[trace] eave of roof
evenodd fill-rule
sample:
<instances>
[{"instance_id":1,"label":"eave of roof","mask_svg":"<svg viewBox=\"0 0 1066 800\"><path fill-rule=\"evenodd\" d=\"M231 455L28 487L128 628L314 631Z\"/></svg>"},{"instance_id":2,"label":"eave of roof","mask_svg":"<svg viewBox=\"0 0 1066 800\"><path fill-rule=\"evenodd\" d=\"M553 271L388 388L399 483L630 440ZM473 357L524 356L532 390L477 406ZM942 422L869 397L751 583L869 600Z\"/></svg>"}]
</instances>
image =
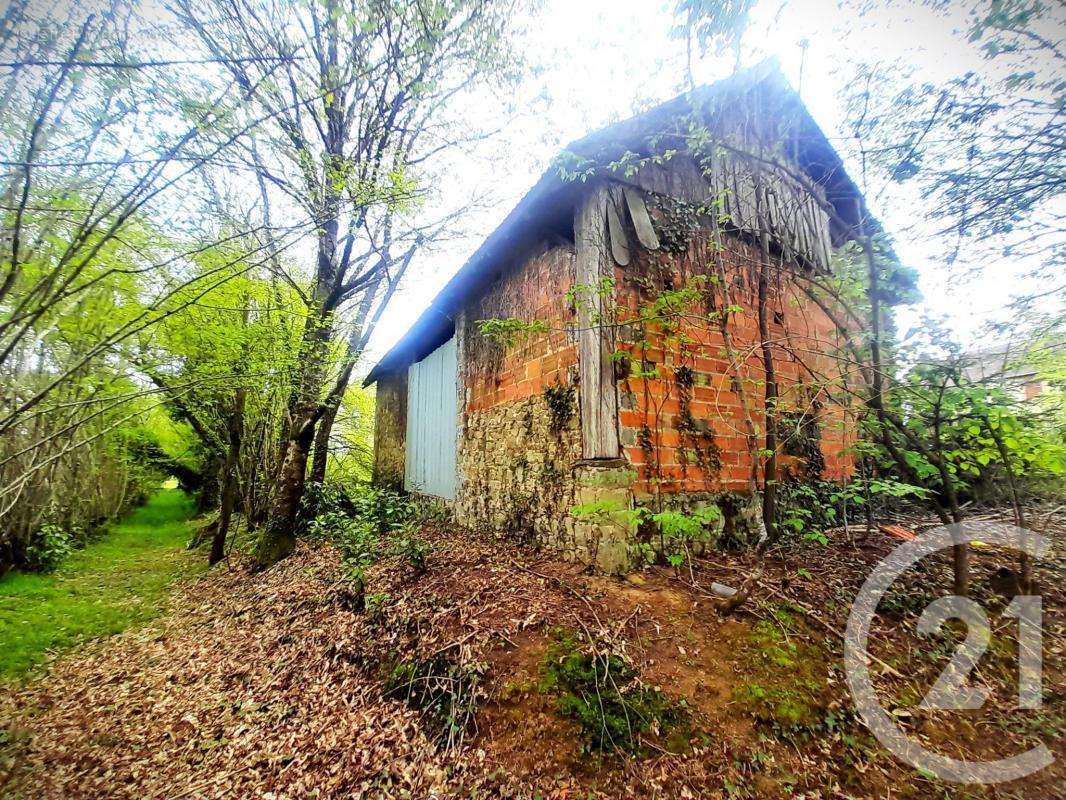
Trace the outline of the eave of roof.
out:
<instances>
[{"instance_id":1,"label":"eave of roof","mask_svg":"<svg viewBox=\"0 0 1066 800\"><path fill-rule=\"evenodd\" d=\"M801 162L813 181L825 187L827 198L840 218L855 226L863 216L876 229L876 222L871 222L860 191L847 174L840 158L772 58L761 64L710 85L702 86L627 120L604 127L568 145L565 151L579 156L612 159L645 142L647 137L662 130L664 122L680 118L695 106L704 104L715 97L763 85L780 94L782 101L790 105L805 126ZM533 243L543 230L542 221L548 209L571 208L585 185L577 181L563 181L556 166L549 168L445 286L402 338L382 357L362 382L367 387L383 376L422 359L446 340L454 329L454 315L465 299L494 282L499 264L517 249Z\"/></svg>"}]
</instances>

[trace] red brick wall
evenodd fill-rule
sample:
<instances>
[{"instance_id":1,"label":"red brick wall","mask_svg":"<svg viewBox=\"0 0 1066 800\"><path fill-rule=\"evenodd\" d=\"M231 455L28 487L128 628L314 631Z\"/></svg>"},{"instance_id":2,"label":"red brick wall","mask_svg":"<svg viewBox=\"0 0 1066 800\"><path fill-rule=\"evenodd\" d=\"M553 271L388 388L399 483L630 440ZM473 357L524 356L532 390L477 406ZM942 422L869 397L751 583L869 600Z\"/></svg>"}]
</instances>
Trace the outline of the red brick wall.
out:
<instances>
[{"instance_id":1,"label":"red brick wall","mask_svg":"<svg viewBox=\"0 0 1066 800\"><path fill-rule=\"evenodd\" d=\"M505 276L481 298L464 312L466 322L462 370L467 413L485 410L542 394L547 386L571 384L573 367L577 364L576 348L570 332L575 316L566 296L573 284L573 251L563 246L545 247L530 256L515 272ZM476 321L493 318L545 322L550 329L547 333L524 336L513 346L506 348L485 338L477 329Z\"/></svg>"},{"instance_id":2,"label":"red brick wall","mask_svg":"<svg viewBox=\"0 0 1066 800\"><path fill-rule=\"evenodd\" d=\"M746 490L753 463L739 386L744 389L749 415L757 429L758 447L763 447L765 383L756 307L759 249L737 237L725 236L721 251L712 244L709 232L701 231L689 242L687 253L644 253L624 269L616 269L617 295L621 311L619 348L630 353L631 363L620 370L620 436L626 457L638 470L638 493L652 493L657 485L663 493ZM843 369L835 327L825 313L804 297L785 270L773 268L770 333L774 343L774 364L781 395L780 410L816 422L825 478L844 478L854 466L848 449L854 438L854 424L842 405L859 378ZM728 329L733 345L732 359L713 312L724 307L725 293L710 280L703 282L699 300L685 306L672 333L637 319L637 311L665 287L678 290L695 276L719 276L719 265L726 275L729 303L744 310L729 315ZM781 472L813 477L818 466L813 459L781 454ZM799 436L787 439L792 450L802 443ZM653 370L659 373L651 378L638 375Z\"/></svg>"}]
</instances>

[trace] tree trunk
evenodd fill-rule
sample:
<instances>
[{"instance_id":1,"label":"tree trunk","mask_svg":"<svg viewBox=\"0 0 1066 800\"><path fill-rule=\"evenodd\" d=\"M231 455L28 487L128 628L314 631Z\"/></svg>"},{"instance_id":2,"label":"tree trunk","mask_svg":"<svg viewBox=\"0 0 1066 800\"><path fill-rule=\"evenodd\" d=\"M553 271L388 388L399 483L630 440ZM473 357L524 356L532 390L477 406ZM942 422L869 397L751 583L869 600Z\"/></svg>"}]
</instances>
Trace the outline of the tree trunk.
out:
<instances>
[{"instance_id":1,"label":"tree trunk","mask_svg":"<svg viewBox=\"0 0 1066 800\"><path fill-rule=\"evenodd\" d=\"M1010 454L1003 439L986 417L983 421L990 435L993 439L1003 462L1008 481L1016 526L1021 532L1027 527ZM1020 574L1019 579L1021 594L1029 595L1033 593L1033 561L1027 552L1022 551L1020 557Z\"/></svg>"},{"instance_id":2,"label":"tree trunk","mask_svg":"<svg viewBox=\"0 0 1066 800\"><path fill-rule=\"evenodd\" d=\"M312 423L307 432L288 439L285 458L281 468L268 522L259 540L254 558L257 568L266 568L290 554L296 546L296 526L306 481L306 472L314 428Z\"/></svg>"},{"instance_id":3,"label":"tree trunk","mask_svg":"<svg viewBox=\"0 0 1066 800\"><path fill-rule=\"evenodd\" d=\"M323 415L316 430L310 479L311 483L321 483L325 481L329 450L329 441L338 412L338 406L330 405Z\"/></svg>"},{"instance_id":4,"label":"tree trunk","mask_svg":"<svg viewBox=\"0 0 1066 800\"><path fill-rule=\"evenodd\" d=\"M769 224L764 214L760 214L762 232L761 237L762 257L760 261L757 289L758 293L758 321L765 380L764 401L765 443L766 459L764 465L764 480L762 514L768 541L773 542L778 538L777 513L777 447L777 413L778 389L768 317L769 307L769 272L771 265L771 257L768 233ZM756 195L758 201L762 198L761 193ZM760 212L764 203L760 202Z\"/></svg>"},{"instance_id":5,"label":"tree trunk","mask_svg":"<svg viewBox=\"0 0 1066 800\"><path fill-rule=\"evenodd\" d=\"M331 297L337 277L338 201L334 195L327 202L328 213L319 230L316 281L310 310L304 326L300 351L300 365L296 388L290 403L291 411L287 435L281 446L282 458L267 523L260 537L254 558L257 568L263 569L286 557L295 548L297 519L306 483L306 472L316 425L324 410L321 399L330 352L330 342L333 330Z\"/></svg>"},{"instance_id":6,"label":"tree trunk","mask_svg":"<svg viewBox=\"0 0 1066 800\"><path fill-rule=\"evenodd\" d=\"M246 390L243 386L236 390L233 409L228 426L229 444L222 477L222 493L219 522L214 534L209 559L209 566L216 564L224 557L226 540L237 495L238 483L236 472L240 454Z\"/></svg>"},{"instance_id":7,"label":"tree trunk","mask_svg":"<svg viewBox=\"0 0 1066 800\"><path fill-rule=\"evenodd\" d=\"M220 478L224 465L224 456L220 453L212 452L203 473L202 480L197 497L197 510L201 513L206 512L219 507L221 499L221 489Z\"/></svg>"}]
</instances>

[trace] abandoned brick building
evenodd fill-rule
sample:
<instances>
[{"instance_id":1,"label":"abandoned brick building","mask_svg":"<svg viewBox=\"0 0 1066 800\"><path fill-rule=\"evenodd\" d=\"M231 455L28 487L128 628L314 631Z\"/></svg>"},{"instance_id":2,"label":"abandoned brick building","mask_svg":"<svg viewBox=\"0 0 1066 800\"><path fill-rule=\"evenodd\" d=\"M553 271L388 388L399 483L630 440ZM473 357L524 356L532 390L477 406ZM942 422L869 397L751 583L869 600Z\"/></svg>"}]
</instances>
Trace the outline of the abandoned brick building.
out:
<instances>
[{"instance_id":1,"label":"abandoned brick building","mask_svg":"<svg viewBox=\"0 0 1066 800\"><path fill-rule=\"evenodd\" d=\"M573 143L449 282L405 336L374 366L365 383L377 385L374 480L449 501L459 523L522 535L613 573L631 568L642 549L636 515L572 514L574 508L721 507L724 527L757 519L752 502L763 484L766 457L767 359L771 362L778 479L845 478L851 472L854 423L846 402L856 380L839 354L847 327L817 290L862 229L865 207L840 158L776 68L764 66L686 95Z\"/></svg>"}]
</instances>

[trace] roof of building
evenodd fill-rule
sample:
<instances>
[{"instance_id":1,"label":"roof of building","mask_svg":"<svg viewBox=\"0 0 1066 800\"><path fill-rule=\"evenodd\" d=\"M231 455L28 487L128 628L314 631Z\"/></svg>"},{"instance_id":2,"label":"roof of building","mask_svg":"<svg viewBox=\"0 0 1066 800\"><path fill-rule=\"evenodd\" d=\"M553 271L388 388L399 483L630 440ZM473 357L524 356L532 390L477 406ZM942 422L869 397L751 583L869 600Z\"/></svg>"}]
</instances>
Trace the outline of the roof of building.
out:
<instances>
[{"instance_id":1,"label":"roof of building","mask_svg":"<svg viewBox=\"0 0 1066 800\"><path fill-rule=\"evenodd\" d=\"M784 77L774 59L720 81L694 89L630 119L604 127L568 145L565 152L607 164L633 149L645 149L649 138L664 133L671 121L681 120L695 109L703 109L760 88L773 97L779 111L793 114L804 134L799 137L798 162L811 179L825 189L827 201L833 206L836 215L834 241L840 243L864 219L875 230L878 224L868 216L861 193L847 174L840 157ZM557 166L550 167L444 287L405 335L391 348L363 380L365 386L424 357L449 338L454 330L454 315L468 297L491 285L502 273L509 257L536 243L547 232L564 228L572 216L572 209L584 186L580 181L563 179ZM841 220L849 230L839 229Z\"/></svg>"},{"instance_id":2,"label":"roof of building","mask_svg":"<svg viewBox=\"0 0 1066 800\"><path fill-rule=\"evenodd\" d=\"M963 373L972 382L982 382L1019 383L1038 378L1041 371L1040 362L1057 353L1066 352L1066 342L1054 339L1049 341L1027 342L1018 342L996 345L963 354Z\"/></svg>"}]
</instances>

